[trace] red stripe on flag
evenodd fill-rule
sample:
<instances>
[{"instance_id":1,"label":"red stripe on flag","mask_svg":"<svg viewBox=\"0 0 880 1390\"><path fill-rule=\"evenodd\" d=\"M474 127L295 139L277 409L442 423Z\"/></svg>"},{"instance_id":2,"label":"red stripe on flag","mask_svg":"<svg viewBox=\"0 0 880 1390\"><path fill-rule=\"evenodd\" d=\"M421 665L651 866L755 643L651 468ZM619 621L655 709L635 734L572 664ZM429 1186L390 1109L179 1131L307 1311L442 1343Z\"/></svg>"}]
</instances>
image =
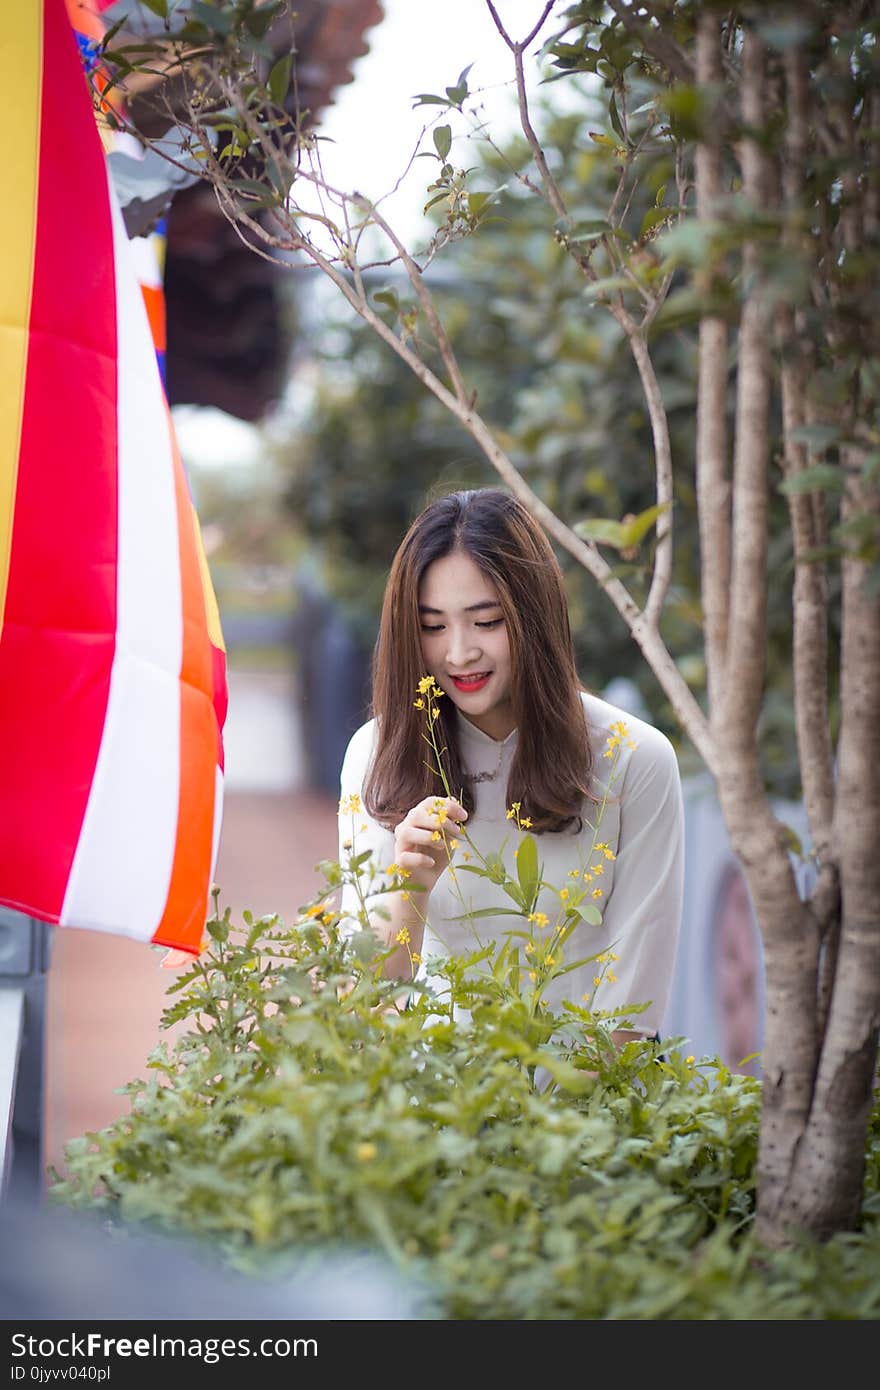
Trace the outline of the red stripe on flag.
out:
<instances>
[{"instance_id":1,"label":"red stripe on flag","mask_svg":"<svg viewBox=\"0 0 880 1390\"><path fill-rule=\"evenodd\" d=\"M219 738L218 761L222 771L225 765L225 757L222 736L222 731L225 725L228 709L227 659L225 650L216 646L212 642L211 651L213 674L213 702L218 726Z\"/></svg>"},{"instance_id":2,"label":"red stripe on flag","mask_svg":"<svg viewBox=\"0 0 880 1390\"><path fill-rule=\"evenodd\" d=\"M0 873L5 899L49 920L58 920L85 810L104 724L115 641L117 529L116 324L112 234L103 154L71 29L61 0L46 0L45 12L38 207L30 333L8 588L0 651L0 757L4 808L0 808Z\"/></svg>"},{"instance_id":3,"label":"red stripe on flag","mask_svg":"<svg viewBox=\"0 0 880 1390\"><path fill-rule=\"evenodd\" d=\"M199 952L208 911L214 819L215 780L220 741L213 700L213 648L208 638L205 605L188 486L169 413L169 428L174 459L183 618L183 645L181 671L180 776L178 823L173 865L165 911L153 942Z\"/></svg>"}]
</instances>

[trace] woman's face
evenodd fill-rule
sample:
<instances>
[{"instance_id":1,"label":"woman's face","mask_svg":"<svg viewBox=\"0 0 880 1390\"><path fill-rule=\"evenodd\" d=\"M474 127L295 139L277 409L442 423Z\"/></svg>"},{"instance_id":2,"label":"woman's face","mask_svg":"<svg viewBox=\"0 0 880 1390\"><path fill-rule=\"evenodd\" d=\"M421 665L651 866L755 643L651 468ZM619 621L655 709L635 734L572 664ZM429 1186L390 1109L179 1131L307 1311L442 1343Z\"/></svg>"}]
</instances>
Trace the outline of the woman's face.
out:
<instances>
[{"instance_id":1,"label":"woman's face","mask_svg":"<svg viewBox=\"0 0 880 1390\"><path fill-rule=\"evenodd\" d=\"M426 673L431 673L451 701L470 722L494 739L503 740L514 727L511 697L511 658L505 621L496 586L464 552L453 552L431 563L425 571L419 589L422 657Z\"/></svg>"}]
</instances>

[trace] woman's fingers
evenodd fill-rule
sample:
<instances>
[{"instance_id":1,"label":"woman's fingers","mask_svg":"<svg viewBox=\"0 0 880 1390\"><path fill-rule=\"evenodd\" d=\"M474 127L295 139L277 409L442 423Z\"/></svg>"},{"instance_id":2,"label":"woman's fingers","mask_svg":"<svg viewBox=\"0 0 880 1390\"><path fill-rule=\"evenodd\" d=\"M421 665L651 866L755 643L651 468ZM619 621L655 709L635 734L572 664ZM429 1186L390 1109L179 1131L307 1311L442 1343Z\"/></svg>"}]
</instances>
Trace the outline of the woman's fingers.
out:
<instances>
[{"instance_id":1,"label":"woman's fingers","mask_svg":"<svg viewBox=\"0 0 880 1390\"><path fill-rule=\"evenodd\" d=\"M433 838L435 832L430 829L411 825L400 828L399 839L409 847L418 844L430 845L436 843Z\"/></svg>"},{"instance_id":2,"label":"woman's fingers","mask_svg":"<svg viewBox=\"0 0 880 1390\"><path fill-rule=\"evenodd\" d=\"M403 850L398 853L397 858L402 867L412 870L425 869L433 872L437 867L435 859L430 855L410 850Z\"/></svg>"},{"instance_id":3,"label":"woman's fingers","mask_svg":"<svg viewBox=\"0 0 880 1390\"><path fill-rule=\"evenodd\" d=\"M459 824L467 818L467 812L461 804L453 798L427 797L408 812L405 822L427 828L436 829L453 821Z\"/></svg>"}]
</instances>

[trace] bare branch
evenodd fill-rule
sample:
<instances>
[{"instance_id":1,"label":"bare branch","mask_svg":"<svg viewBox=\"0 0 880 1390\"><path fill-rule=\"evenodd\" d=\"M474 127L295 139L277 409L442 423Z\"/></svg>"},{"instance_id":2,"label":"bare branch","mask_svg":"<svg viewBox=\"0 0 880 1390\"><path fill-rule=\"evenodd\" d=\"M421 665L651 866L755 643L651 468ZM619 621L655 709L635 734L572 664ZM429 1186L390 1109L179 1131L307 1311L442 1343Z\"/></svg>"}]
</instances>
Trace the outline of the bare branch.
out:
<instances>
[{"instance_id":1,"label":"bare branch","mask_svg":"<svg viewBox=\"0 0 880 1390\"><path fill-rule=\"evenodd\" d=\"M639 373L651 424L655 458L657 504L666 508L658 517L656 528L657 540L651 586L644 612L645 623L650 626L658 625L671 579L673 546L673 471L667 413L643 331L620 304L610 304L609 309L627 337Z\"/></svg>"},{"instance_id":2,"label":"bare branch","mask_svg":"<svg viewBox=\"0 0 880 1390\"><path fill-rule=\"evenodd\" d=\"M522 50L526 49L536 37L553 7L555 0L548 0L542 13L527 37L519 43L515 43L507 33L494 5L491 0L486 0L487 7L500 34L507 46L513 51L518 47Z\"/></svg>"},{"instance_id":3,"label":"bare branch","mask_svg":"<svg viewBox=\"0 0 880 1390\"><path fill-rule=\"evenodd\" d=\"M539 22L532 31L528 39L521 43L514 42L505 31L492 0L486 0L487 6L500 33L513 54L516 74L516 86L521 126L532 153L540 175L546 198L560 219L567 217L567 209L558 186L550 171L540 142L531 124L523 63L523 52L539 31L552 7L552 2L547 4Z\"/></svg>"},{"instance_id":4,"label":"bare branch","mask_svg":"<svg viewBox=\"0 0 880 1390\"><path fill-rule=\"evenodd\" d=\"M433 298L424 282L421 270L409 254L397 235L386 221L366 199L360 199L360 204L367 212L389 239L397 252L424 311L452 383L455 395L460 404L466 405L469 397L454 351L438 314Z\"/></svg>"}]
</instances>

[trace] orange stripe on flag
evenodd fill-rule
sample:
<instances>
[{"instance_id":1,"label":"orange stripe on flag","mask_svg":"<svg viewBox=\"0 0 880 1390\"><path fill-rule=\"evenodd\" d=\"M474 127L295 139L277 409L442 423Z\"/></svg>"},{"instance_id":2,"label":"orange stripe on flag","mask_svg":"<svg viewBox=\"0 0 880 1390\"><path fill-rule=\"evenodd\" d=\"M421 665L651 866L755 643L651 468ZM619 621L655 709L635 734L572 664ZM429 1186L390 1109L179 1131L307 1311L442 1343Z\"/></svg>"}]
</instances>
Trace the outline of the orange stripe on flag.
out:
<instances>
[{"instance_id":1,"label":"orange stripe on flag","mask_svg":"<svg viewBox=\"0 0 880 1390\"><path fill-rule=\"evenodd\" d=\"M164 352L166 348L166 310L164 293L163 289L141 283L141 289L148 316L153 344L157 352Z\"/></svg>"},{"instance_id":2,"label":"orange stripe on flag","mask_svg":"<svg viewBox=\"0 0 880 1390\"><path fill-rule=\"evenodd\" d=\"M165 910L153 942L199 952L208 911L210 886L204 884L204 866L211 862L214 820L215 770L218 764L220 733L214 711L212 646L207 633L205 602L190 496L169 411L168 423L174 460L183 616L183 646L181 671L180 780L178 821L174 860ZM199 885L205 886L196 905L193 897Z\"/></svg>"}]
</instances>

